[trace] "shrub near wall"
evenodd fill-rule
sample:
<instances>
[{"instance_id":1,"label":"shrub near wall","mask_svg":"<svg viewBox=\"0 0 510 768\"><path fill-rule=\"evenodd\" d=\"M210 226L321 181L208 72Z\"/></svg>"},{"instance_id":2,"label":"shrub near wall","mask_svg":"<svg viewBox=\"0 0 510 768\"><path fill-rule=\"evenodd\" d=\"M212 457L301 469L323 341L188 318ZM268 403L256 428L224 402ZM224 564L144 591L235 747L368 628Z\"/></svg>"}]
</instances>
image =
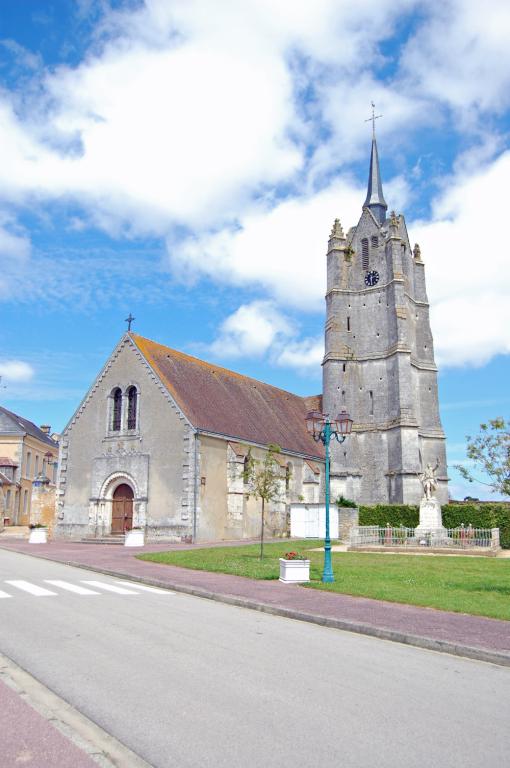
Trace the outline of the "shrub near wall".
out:
<instances>
[{"instance_id":1,"label":"shrub near wall","mask_svg":"<svg viewBox=\"0 0 510 768\"><path fill-rule=\"evenodd\" d=\"M448 528L460 527L463 523L466 526L470 524L474 527L485 528L494 528L498 527L500 530L500 542L502 547L507 549L510 548L510 504L502 502L486 503L478 503L469 503L447 504L442 509L443 525Z\"/></svg>"},{"instance_id":2,"label":"shrub near wall","mask_svg":"<svg viewBox=\"0 0 510 768\"><path fill-rule=\"evenodd\" d=\"M384 527L389 523L393 528L402 525L406 527L413 528L417 526L419 521L419 508L416 506L402 505L378 505L374 506L359 506L359 526L379 526Z\"/></svg>"},{"instance_id":3,"label":"shrub near wall","mask_svg":"<svg viewBox=\"0 0 510 768\"><path fill-rule=\"evenodd\" d=\"M442 513L443 525L447 528L454 528L470 524L474 527L483 528L493 528L498 527L500 531L500 543L503 548L510 548L510 503L500 502L475 503L467 502L463 503L448 504L442 507ZM385 526L389 523L393 527L403 526L408 527L417 527L419 520L419 510L418 506L400 505L377 505L372 507L366 506L359 506L359 525Z\"/></svg>"}]
</instances>

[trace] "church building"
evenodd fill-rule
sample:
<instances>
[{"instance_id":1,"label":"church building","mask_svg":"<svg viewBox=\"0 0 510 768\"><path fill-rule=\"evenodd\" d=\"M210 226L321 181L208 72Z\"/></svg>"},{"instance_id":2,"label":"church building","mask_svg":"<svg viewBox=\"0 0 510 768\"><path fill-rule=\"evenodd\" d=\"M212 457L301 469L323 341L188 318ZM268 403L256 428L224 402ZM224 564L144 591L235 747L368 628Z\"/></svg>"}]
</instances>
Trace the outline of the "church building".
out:
<instances>
[{"instance_id":1,"label":"church building","mask_svg":"<svg viewBox=\"0 0 510 768\"><path fill-rule=\"evenodd\" d=\"M61 441L56 535L97 538L120 533L135 526L145 529L148 538L187 541L247 538L260 535L260 501L252 496L246 478L247 461L262 459L269 444L277 444L282 451L276 455L280 468L278 499L267 506L267 535L286 535L288 528L287 512L291 501L319 502L323 470L323 451L307 432L305 418L308 410L318 407L318 398L304 398L208 363L128 332L124 335L64 431Z\"/></svg>"},{"instance_id":2,"label":"church building","mask_svg":"<svg viewBox=\"0 0 510 768\"><path fill-rule=\"evenodd\" d=\"M445 436L440 422L437 377L425 281L425 267L418 244L411 248L404 217L393 212L388 218L382 185L376 139L373 133L367 195L358 224L345 234L338 219L334 223L328 244L325 343L325 354L323 362L323 406L326 413L336 414L345 407L353 420L353 436L342 445L332 444L331 490L333 498L341 494L362 504L419 504L423 492L418 474L427 463L438 464L438 500L442 505L448 501Z\"/></svg>"},{"instance_id":3,"label":"church building","mask_svg":"<svg viewBox=\"0 0 510 768\"><path fill-rule=\"evenodd\" d=\"M353 420L352 434L342 445L332 441L331 499L343 495L361 504L418 504L423 493L418 475L427 463L438 464L438 501L447 502L445 438L439 416L437 380L423 262L418 244L411 248L404 217L393 212L388 218L383 192L376 140L373 134L367 195L358 224L345 234L339 220L335 220L328 244L323 394L304 398L168 348L129 331L124 335L64 431L61 438L56 535L96 538L121 533L132 527L143 527L148 537L188 541L232 539L258 536L260 529L260 501L253 498L245 478L247 462L263 457L270 443L281 446L279 499L268 506L268 535L286 535L291 502L322 502L324 494L324 452L306 430L305 415L313 409L335 416L345 408Z\"/></svg>"}]
</instances>

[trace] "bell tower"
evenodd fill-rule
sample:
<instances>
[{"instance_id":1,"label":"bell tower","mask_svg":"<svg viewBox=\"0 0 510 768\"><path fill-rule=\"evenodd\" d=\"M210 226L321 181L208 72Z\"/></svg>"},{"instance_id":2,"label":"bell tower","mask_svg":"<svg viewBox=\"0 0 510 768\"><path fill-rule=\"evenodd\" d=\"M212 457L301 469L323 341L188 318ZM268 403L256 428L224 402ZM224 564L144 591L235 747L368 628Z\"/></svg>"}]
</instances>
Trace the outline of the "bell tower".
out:
<instances>
[{"instance_id":1,"label":"bell tower","mask_svg":"<svg viewBox=\"0 0 510 768\"><path fill-rule=\"evenodd\" d=\"M393 211L388 218L383 192L375 130L375 118L372 114L373 132L367 195L358 224L345 234L338 219L334 222L328 243L325 342L325 356L323 362L323 411L334 415L346 408L354 422L352 435L341 445L332 445L331 485L332 499L341 494L361 504L419 504L423 489L417 475L426 463L439 461L437 498L442 505L448 498L445 439L439 416L437 377L425 282L424 265L418 244L411 249L404 216Z\"/></svg>"}]
</instances>

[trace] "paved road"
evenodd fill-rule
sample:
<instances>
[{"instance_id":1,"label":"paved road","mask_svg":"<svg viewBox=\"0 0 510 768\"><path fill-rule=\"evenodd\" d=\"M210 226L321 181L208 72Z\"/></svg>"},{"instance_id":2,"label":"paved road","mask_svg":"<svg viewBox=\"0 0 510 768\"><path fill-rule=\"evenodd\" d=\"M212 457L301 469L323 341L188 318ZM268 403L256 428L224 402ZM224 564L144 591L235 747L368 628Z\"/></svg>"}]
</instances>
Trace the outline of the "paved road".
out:
<instances>
[{"instance_id":1,"label":"paved road","mask_svg":"<svg viewBox=\"0 0 510 768\"><path fill-rule=\"evenodd\" d=\"M293 762L311 766L341 762L349 768L387 767L490 768L507 764L510 747L509 715L510 669L448 656L212 602L181 594L142 590L140 585L123 582L124 593L110 590L121 586L117 580L74 568L0 550L0 590L9 596L0 600L0 650L157 768L222 766L274 767Z\"/></svg>"}]
</instances>

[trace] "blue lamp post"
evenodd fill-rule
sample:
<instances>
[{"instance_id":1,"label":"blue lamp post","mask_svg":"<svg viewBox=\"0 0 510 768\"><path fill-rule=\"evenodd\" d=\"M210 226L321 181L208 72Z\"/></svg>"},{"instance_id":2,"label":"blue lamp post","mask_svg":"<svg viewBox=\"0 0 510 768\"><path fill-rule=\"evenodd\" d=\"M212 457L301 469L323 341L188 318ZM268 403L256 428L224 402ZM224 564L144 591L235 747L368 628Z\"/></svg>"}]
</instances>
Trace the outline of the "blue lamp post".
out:
<instances>
[{"instance_id":1,"label":"blue lamp post","mask_svg":"<svg viewBox=\"0 0 510 768\"><path fill-rule=\"evenodd\" d=\"M324 564L322 582L334 582L334 577L331 558L330 519L329 509L330 505L330 443L332 438L336 438L339 443L343 443L351 430L353 421L344 410L334 419L330 419L329 415L316 411L310 411L306 417L307 429L316 442L322 442L325 447L325 527Z\"/></svg>"}]
</instances>

